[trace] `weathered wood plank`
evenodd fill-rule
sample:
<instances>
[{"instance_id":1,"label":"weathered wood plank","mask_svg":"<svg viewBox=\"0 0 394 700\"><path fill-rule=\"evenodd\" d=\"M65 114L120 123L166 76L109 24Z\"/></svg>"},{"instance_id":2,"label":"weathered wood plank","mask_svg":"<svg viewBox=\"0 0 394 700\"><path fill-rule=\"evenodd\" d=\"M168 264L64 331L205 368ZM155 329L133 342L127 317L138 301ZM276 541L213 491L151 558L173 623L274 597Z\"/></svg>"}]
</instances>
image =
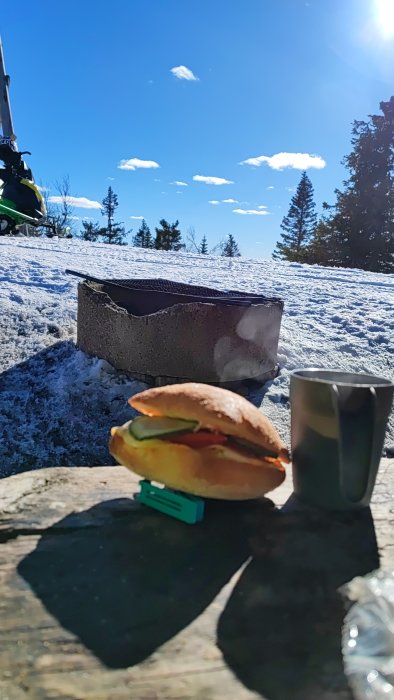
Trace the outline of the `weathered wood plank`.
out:
<instances>
[{"instance_id":1,"label":"weathered wood plank","mask_svg":"<svg viewBox=\"0 0 394 700\"><path fill-rule=\"evenodd\" d=\"M137 479L123 468L112 467L44 469L11 477L0 482L0 700L122 700L137 699L220 700L225 697L247 700L265 697L271 700L349 699L342 668L338 635L345 608L335 590L353 575L365 573L378 565L378 545L382 566L394 568L393 515L394 475L393 460L382 463L372 506L373 521L370 512L332 517L310 510L299 510L290 498L291 479L272 494L277 504L286 504L282 511L275 510L268 500L250 504L209 503L204 521L194 528L140 506L130 498L137 487Z\"/></svg>"}]
</instances>

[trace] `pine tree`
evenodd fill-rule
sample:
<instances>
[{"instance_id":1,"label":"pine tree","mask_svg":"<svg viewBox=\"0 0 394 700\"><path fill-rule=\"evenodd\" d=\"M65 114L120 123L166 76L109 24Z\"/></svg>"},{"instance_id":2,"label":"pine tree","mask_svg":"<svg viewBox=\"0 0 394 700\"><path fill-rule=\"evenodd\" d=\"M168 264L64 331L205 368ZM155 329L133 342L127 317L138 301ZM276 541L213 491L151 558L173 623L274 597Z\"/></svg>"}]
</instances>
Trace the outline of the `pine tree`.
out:
<instances>
[{"instance_id":1,"label":"pine tree","mask_svg":"<svg viewBox=\"0 0 394 700\"><path fill-rule=\"evenodd\" d=\"M147 225L145 220L143 218L141 225L139 229L133 237L132 241L132 245L136 247L147 248L153 248L153 241L151 233L149 228Z\"/></svg>"},{"instance_id":2,"label":"pine tree","mask_svg":"<svg viewBox=\"0 0 394 700\"><path fill-rule=\"evenodd\" d=\"M282 219L281 228L285 232L281 234L282 241L277 242L275 250L273 254L273 258L300 262L304 261L306 247L309 243L313 234L316 224L317 217L315 211L315 204L313 200L313 185L304 170L296 192L292 199L288 214Z\"/></svg>"},{"instance_id":3,"label":"pine tree","mask_svg":"<svg viewBox=\"0 0 394 700\"><path fill-rule=\"evenodd\" d=\"M235 240L232 234L229 234L226 241L223 246L221 255L224 257L231 257L229 258L237 257L241 256L238 245Z\"/></svg>"},{"instance_id":4,"label":"pine tree","mask_svg":"<svg viewBox=\"0 0 394 700\"><path fill-rule=\"evenodd\" d=\"M113 191L111 186L109 186L106 197L102 201L102 209L101 211L102 215L107 217L107 226L102 229L100 234L106 243L111 244L125 244L124 241L126 234L124 227L118 222L114 223L114 218L115 212L118 206L118 197Z\"/></svg>"},{"instance_id":5,"label":"pine tree","mask_svg":"<svg viewBox=\"0 0 394 700\"><path fill-rule=\"evenodd\" d=\"M353 149L349 155L345 157L343 163L350 172L350 178L343 183L343 191L336 190L336 202L332 208L332 215L328 222L331 229L331 246L334 251L331 265L360 268L372 271L394 272L394 96L389 101L380 103L380 109L383 115L371 115L369 122L361 121L354 121L352 131L352 142Z\"/></svg>"},{"instance_id":6,"label":"pine tree","mask_svg":"<svg viewBox=\"0 0 394 700\"><path fill-rule=\"evenodd\" d=\"M103 242L110 244L123 245L127 245L125 240L126 232L124 227L119 223L113 223L110 230L105 227L102 229L100 234L103 238Z\"/></svg>"},{"instance_id":7,"label":"pine tree","mask_svg":"<svg viewBox=\"0 0 394 700\"><path fill-rule=\"evenodd\" d=\"M199 249L200 254L208 254L208 246L206 236L204 235L201 242Z\"/></svg>"},{"instance_id":8,"label":"pine tree","mask_svg":"<svg viewBox=\"0 0 394 700\"><path fill-rule=\"evenodd\" d=\"M181 231L178 229L179 223L178 219L175 223L171 224L164 219L161 219L159 223L160 224L160 228L155 227L156 235L154 243L154 248L158 250L164 250L168 251L170 250L179 251L185 247L183 243L182 244Z\"/></svg>"},{"instance_id":9,"label":"pine tree","mask_svg":"<svg viewBox=\"0 0 394 700\"><path fill-rule=\"evenodd\" d=\"M334 256L333 247L333 240L331 226L324 218L320 219L315 229L309 244L303 253L303 261L309 264L316 264L325 266L332 264L332 260Z\"/></svg>"},{"instance_id":10,"label":"pine tree","mask_svg":"<svg viewBox=\"0 0 394 700\"><path fill-rule=\"evenodd\" d=\"M98 240L98 239L101 234L101 230L98 223L84 220L86 221L82 221L82 226L83 228L80 234L80 237L82 240L94 242Z\"/></svg>"}]
</instances>

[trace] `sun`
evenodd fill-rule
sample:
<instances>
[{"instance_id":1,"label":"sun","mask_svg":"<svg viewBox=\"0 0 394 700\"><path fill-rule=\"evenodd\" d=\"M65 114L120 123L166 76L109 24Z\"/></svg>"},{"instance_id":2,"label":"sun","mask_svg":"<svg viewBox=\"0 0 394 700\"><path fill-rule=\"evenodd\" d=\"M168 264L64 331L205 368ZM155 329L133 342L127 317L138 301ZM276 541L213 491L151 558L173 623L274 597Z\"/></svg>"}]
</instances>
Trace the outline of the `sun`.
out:
<instances>
[{"instance_id":1,"label":"sun","mask_svg":"<svg viewBox=\"0 0 394 700\"><path fill-rule=\"evenodd\" d=\"M382 34L387 38L394 37L394 0L375 0L376 16L377 23Z\"/></svg>"}]
</instances>

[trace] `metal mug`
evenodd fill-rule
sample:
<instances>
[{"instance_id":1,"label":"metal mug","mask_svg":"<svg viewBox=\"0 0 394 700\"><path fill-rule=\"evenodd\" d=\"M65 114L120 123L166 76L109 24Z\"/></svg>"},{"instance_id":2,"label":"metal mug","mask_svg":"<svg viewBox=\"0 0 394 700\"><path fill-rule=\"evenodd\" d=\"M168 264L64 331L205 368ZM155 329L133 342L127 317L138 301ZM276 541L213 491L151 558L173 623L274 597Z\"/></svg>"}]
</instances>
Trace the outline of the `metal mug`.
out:
<instances>
[{"instance_id":1,"label":"metal mug","mask_svg":"<svg viewBox=\"0 0 394 700\"><path fill-rule=\"evenodd\" d=\"M393 399L394 385L390 380L366 374L358 374L310 368L293 371L290 378L291 426L291 438L294 492L300 499L323 508L344 510L369 506L381 457L387 423Z\"/></svg>"}]
</instances>

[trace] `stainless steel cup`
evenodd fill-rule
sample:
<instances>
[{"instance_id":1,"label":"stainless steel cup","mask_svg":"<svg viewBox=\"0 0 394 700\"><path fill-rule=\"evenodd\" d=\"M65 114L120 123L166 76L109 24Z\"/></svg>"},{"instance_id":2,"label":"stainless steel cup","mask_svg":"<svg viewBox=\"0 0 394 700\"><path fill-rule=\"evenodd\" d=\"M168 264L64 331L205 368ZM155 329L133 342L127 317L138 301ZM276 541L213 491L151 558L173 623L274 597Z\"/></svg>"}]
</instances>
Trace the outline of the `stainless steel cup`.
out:
<instances>
[{"instance_id":1,"label":"stainless steel cup","mask_svg":"<svg viewBox=\"0 0 394 700\"><path fill-rule=\"evenodd\" d=\"M394 385L390 380L366 374L355 374L338 371L311 368L293 371L290 378L291 436L294 493L303 501L329 509L352 509L368 506L371 498L381 457L387 423L393 401Z\"/></svg>"}]
</instances>

